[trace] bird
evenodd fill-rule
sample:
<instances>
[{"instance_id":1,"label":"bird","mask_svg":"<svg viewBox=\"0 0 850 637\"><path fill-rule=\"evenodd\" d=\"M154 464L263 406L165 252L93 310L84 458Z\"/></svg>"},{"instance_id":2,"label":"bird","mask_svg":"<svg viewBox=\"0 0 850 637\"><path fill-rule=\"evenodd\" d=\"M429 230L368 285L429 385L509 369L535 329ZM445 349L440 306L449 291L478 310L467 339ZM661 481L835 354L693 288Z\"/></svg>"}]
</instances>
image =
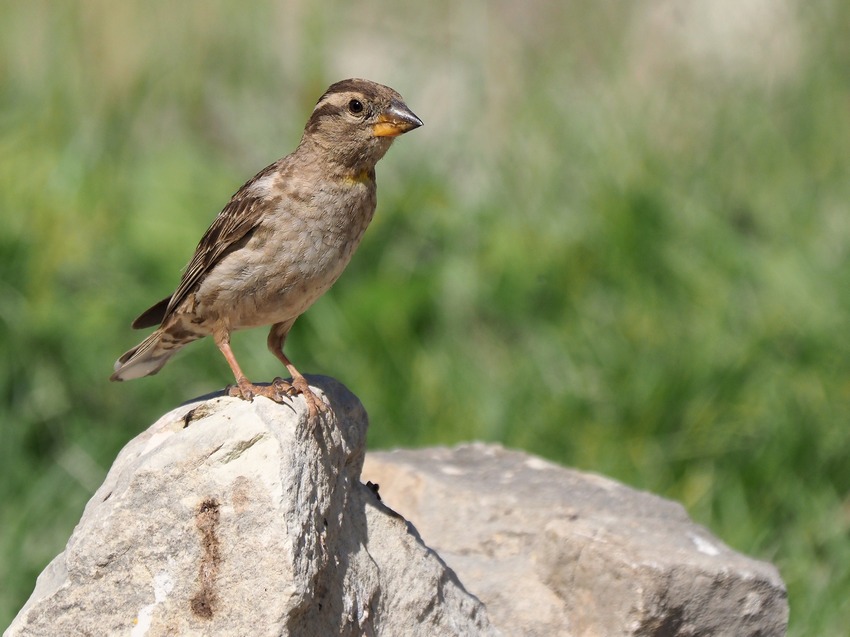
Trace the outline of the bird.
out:
<instances>
[{"instance_id":1,"label":"bird","mask_svg":"<svg viewBox=\"0 0 850 637\"><path fill-rule=\"evenodd\" d=\"M394 89L368 80L352 78L333 83L317 101L295 150L257 173L234 194L203 235L174 293L149 308L132 322L134 330L158 326L154 332L116 361L110 381L123 381L156 374L177 351L192 342L210 335L234 374L236 384L228 388L229 394L249 401L260 395L287 404L294 395L303 395L311 415L328 410L282 350L294 321L333 285L348 264L376 210L376 165L398 136L424 125ZM287 368L292 380L277 378L270 384L257 385L247 380L229 344L234 331L271 325L266 346Z\"/></svg>"}]
</instances>

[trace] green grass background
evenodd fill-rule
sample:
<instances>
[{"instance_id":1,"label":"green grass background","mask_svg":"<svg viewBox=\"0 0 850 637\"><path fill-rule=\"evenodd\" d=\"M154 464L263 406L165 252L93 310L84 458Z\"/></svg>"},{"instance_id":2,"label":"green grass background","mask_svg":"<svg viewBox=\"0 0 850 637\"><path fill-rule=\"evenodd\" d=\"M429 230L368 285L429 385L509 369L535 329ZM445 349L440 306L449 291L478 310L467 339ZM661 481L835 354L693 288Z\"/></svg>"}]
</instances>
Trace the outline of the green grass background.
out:
<instances>
[{"instance_id":1,"label":"green grass background","mask_svg":"<svg viewBox=\"0 0 850 637\"><path fill-rule=\"evenodd\" d=\"M194 344L158 376L120 385L107 382L113 360L141 337L127 327L133 316L172 291L201 234L233 191L258 170L295 146L313 103L330 82L356 75L397 88L427 126L399 140L379 168L379 211L346 275L296 324L286 350L302 371L335 376L360 396L371 416L370 447L421 446L484 439L519 448L680 500L695 519L737 550L777 564L789 589L792 635L843 635L850 624L850 146L850 4L842 0L717 2L591 1L330 3L290 2L31 2L0 3L0 495L0 626L7 625L28 596L41 569L59 551L119 449L167 409L233 380L211 341ZM282 373L265 348L265 332L239 333L233 344L244 369L257 381Z\"/></svg>"}]
</instances>

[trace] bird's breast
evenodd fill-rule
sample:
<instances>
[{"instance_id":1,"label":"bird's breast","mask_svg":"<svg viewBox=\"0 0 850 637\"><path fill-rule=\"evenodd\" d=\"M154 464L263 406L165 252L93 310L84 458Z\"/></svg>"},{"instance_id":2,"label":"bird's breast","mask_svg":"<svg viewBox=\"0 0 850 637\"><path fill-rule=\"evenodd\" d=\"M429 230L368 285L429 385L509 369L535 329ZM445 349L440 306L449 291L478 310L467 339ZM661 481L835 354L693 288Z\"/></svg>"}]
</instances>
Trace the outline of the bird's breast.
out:
<instances>
[{"instance_id":1,"label":"bird's breast","mask_svg":"<svg viewBox=\"0 0 850 637\"><path fill-rule=\"evenodd\" d=\"M374 213L376 202L374 181L354 178L316 189L308 200L296 201L284 198L264 218L244 246L224 257L203 281L196 294L199 313L225 317L232 329L248 328L294 319L308 309L340 276L357 248Z\"/></svg>"}]
</instances>

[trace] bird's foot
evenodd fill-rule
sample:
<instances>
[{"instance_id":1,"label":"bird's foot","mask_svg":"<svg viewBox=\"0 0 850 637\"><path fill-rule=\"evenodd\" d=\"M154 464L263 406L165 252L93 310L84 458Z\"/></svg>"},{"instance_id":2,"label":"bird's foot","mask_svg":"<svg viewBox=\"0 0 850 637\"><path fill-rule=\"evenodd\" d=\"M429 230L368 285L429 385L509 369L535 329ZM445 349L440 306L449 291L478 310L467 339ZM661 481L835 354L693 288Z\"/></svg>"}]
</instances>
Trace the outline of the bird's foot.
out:
<instances>
[{"instance_id":1,"label":"bird's foot","mask_svg":"<svg viewBox=\"0 0 850 637\"><path fill-rule=\"evenodd\" d=\"M286 405L294 410L290 396L291 394L283 390L276 382L269 385L258 385L251 383L244 377L238 380L235 386L231 385L227 387L226 392L229 396L240 398L244 400L251 401L258 396L266 397L275 402Z\"/></svg>"},{"instance_id":2,"label":"bird's foot","mask_svg":"<svg viewBox=\"0 0 850 637\"><path fill-rule=\"evenodd\" d=\"M304 397L308 407L309 415L312 422L319 414L326 415L330 410L329 406L314 393L306 380L303 376L296 376L290 382L279 377L274 379L272 386L277 388L278 391L287 396L294 396L300 394Z\"/></svg>"}]
</instances>

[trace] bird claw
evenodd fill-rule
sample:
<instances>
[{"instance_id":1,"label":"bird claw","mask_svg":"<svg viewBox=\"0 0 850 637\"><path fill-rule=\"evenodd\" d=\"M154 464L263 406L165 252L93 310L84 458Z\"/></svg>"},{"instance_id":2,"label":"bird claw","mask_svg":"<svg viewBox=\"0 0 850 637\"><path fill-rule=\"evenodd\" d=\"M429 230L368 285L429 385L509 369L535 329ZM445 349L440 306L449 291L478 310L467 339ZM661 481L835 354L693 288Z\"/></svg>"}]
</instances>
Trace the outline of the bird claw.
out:
<instances>
[{"instance_id":1,"label":"bird claw","mask_svg":"<svg viewBox=\"0 0 850 637\"><path fill-rule=\"evenodd\" d=\"M230 397L239 398L251 402L253 399L253 392L248 391L246 396L245 390L238 385L234 385L230 384L225 387L225 394Z\"/></svg>"},{"instance_id":2,"label":"bird claw","mask_svg":"<svg viewBox=\"0 0 850 637\"><path fill-rule=\"evenodd\" d=\"M272 382L272 385L280 394L290 396L294 396L298 394L298 390L294 387L292 383L280 377L276 377Z\"/></svg>"},{"instance_id":3,"label":"bird claw","mask_svg":"<svg viewBox=\"0 0 850 637\"><path fill-rule=\"evenodd\" d=\"M315 421L319 415L325 416L331 411L329 406L314 393L305 379L296 377L291 382L278 377L270 385L257 385L250 383L246 378L241 378L236 385L229 385L226 389L227 395L251 402L256 396L262 396L270 399L277 403L286 405L295 411L292 401L292 397L301 394L304 398L308 408L310 421Z\"/></svg>"},{"instance_id":4,"label":"bird claw","mask_svg":"<svg viewBox=\"0 0 850 637\"><path fill-rule=\"evenodd\" d=\"M303 396L307 404L310 420L313 421L321 414L323 416L330 412L329 406L318 396L312 390L304 377L295 377L290 382L279 377L274 379L272 385L287 396L295 396L299 394Z\"/></svg>"},{"instance_id":5,"label":"bird claw","mask_svg":"<svg viewBox=\"0 0 850 637\"><path fill-rule=\"evenodd\" d=\"M255 397L260 396L266 397L275 402L287 406L295 411L290 395L276 382L269 385L255 385L244 379L235 386L230 384L226 389L226 393L230 396L240 398L247 401L252 402Z\"/></svg>"}]
</instances>

